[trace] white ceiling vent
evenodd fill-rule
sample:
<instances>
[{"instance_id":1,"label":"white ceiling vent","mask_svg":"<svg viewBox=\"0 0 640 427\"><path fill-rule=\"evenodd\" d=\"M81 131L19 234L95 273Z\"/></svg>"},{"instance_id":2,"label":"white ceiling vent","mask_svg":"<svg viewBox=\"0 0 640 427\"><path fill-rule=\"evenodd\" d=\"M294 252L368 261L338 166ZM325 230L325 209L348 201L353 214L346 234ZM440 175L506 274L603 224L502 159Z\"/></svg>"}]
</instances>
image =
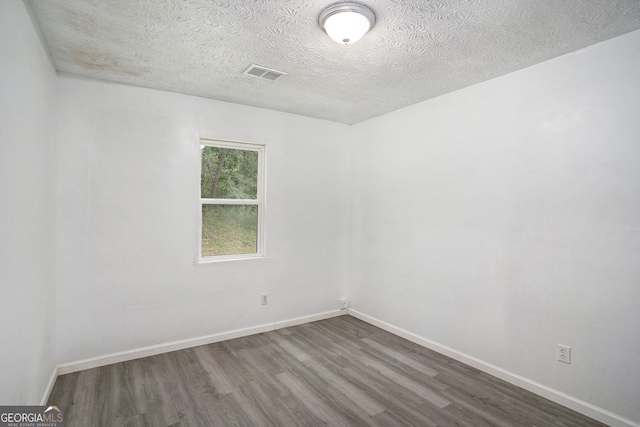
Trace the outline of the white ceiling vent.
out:
<instances>
[{"instance_id":1,"label":"white ceiling vent","mask_svg":"<svg viewBox=\"0 0 640 427\"><path fill-rule=\"evenodd\" d=\"M271 80L275 80L281 76L286 74L286 73L279 71L260 66L254 64L250 64L252 65L244 71L244 74L260 78Z\"/></svg>"}]
</instances>

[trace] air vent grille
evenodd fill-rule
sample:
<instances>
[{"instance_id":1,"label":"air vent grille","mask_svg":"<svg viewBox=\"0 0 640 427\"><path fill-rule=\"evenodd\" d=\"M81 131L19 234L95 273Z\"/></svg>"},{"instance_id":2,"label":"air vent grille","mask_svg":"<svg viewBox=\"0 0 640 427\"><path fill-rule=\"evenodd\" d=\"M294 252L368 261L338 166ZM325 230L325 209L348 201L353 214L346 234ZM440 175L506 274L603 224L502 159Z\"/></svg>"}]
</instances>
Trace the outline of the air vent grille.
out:
<instances>
[{"instance_id":1,"label":"air vent grille","mask_svg":"<svg viewBox=\"0 0 640 427\"><path fill-rule=\"evenodd\" d=\"M259 78L262 78L270 80L275 80L281 76L286 74L286 73L279 71L260 66L254 64L250 64L252 65L244 71L244 74Z\"/></svg>"}]
</instances>

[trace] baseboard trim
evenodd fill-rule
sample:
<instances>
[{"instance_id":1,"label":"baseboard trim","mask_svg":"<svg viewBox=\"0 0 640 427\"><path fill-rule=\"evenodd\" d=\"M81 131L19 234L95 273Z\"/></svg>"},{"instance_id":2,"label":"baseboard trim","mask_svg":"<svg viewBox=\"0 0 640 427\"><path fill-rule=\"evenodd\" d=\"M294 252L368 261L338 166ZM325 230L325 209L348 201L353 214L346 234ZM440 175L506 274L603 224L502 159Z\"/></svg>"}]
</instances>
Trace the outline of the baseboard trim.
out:
<instances>
[{"instance_id":1,"label":"baseboard trim","mask_svg":"<svg viewBox=\"0 0 640 427\"><path fill-rule=\"evenodd\" d=\"M47 402L52 390L58 375L59 375L57 366L55 366L46 387L40 402L41 407L42 406L46 405Z\"/></svg>"},{"instance_id":2,"label":"baseboard trim","mask_svg":"<svg viewBox=\"0 0 640 427\"><path fill-rule=\"evenodd\" d=\"M288 319L271 323L244 328L198 337L138 348L82 360L59 364L56 368L52 382L44 394L47 400L56 377L61 375L121 362L199 346L275 330L348 314L346 310L332 310L311 315Z\"/></svg>"},{"instance_id":3,"label":"baseboard trim","mask_svg":"<svg viewBox=\"0 0 640 427\"><path fill-rule=\"evenodd\" d=\"M613 427L640 427L640 424L599 407L506 370L451 348L425 338L355 310L348 308L348 314L354 317L401 337L459 361L545 398Z\"/></svg>"}]
</instances>

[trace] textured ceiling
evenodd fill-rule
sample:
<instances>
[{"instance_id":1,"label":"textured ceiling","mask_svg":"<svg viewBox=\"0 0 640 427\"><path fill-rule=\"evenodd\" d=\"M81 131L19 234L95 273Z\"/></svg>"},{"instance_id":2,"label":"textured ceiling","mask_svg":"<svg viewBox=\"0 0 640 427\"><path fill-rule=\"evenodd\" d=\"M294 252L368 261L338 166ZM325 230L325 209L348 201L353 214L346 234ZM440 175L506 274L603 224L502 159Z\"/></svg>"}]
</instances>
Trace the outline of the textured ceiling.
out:
<instances>
[{"instance_id":1,"label":"textured ceiling","mask_svg":"<svg viewBox=\"0 0 640 427\"><path fill-rule=\"evenodd\" d=\"M318 26L317 19L323 8L336 2L331 0L29 0L58 71L130 84L160 89L289 112L351 124L556 57L640 28L640 0L365 0L377 15L376 25L361 41L349 46L336 45ZM252 63L288 73L274 81L247 76L242 72Z\"/></svg>"}]
</instances>

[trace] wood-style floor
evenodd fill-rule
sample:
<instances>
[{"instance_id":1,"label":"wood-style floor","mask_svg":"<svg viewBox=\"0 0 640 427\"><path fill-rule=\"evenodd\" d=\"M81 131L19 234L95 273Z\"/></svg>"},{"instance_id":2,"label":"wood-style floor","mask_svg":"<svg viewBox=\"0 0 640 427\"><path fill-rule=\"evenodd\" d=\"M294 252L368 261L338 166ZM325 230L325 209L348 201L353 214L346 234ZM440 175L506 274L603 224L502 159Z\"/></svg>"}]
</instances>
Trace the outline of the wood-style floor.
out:
<instances>
[{"instance_id":1,"label":"wood-style floor","mask_svg":"<svg viewBox=\"0 0 640 427\"><path fill-rule=\"evenodd\" d=\"M598 422L482 372L349 316L343 316L280 330L111 365L60 376L47 403L66 407L66 427L111 426L322 426L603 426Z\"/></svg>"}]
</instances>

